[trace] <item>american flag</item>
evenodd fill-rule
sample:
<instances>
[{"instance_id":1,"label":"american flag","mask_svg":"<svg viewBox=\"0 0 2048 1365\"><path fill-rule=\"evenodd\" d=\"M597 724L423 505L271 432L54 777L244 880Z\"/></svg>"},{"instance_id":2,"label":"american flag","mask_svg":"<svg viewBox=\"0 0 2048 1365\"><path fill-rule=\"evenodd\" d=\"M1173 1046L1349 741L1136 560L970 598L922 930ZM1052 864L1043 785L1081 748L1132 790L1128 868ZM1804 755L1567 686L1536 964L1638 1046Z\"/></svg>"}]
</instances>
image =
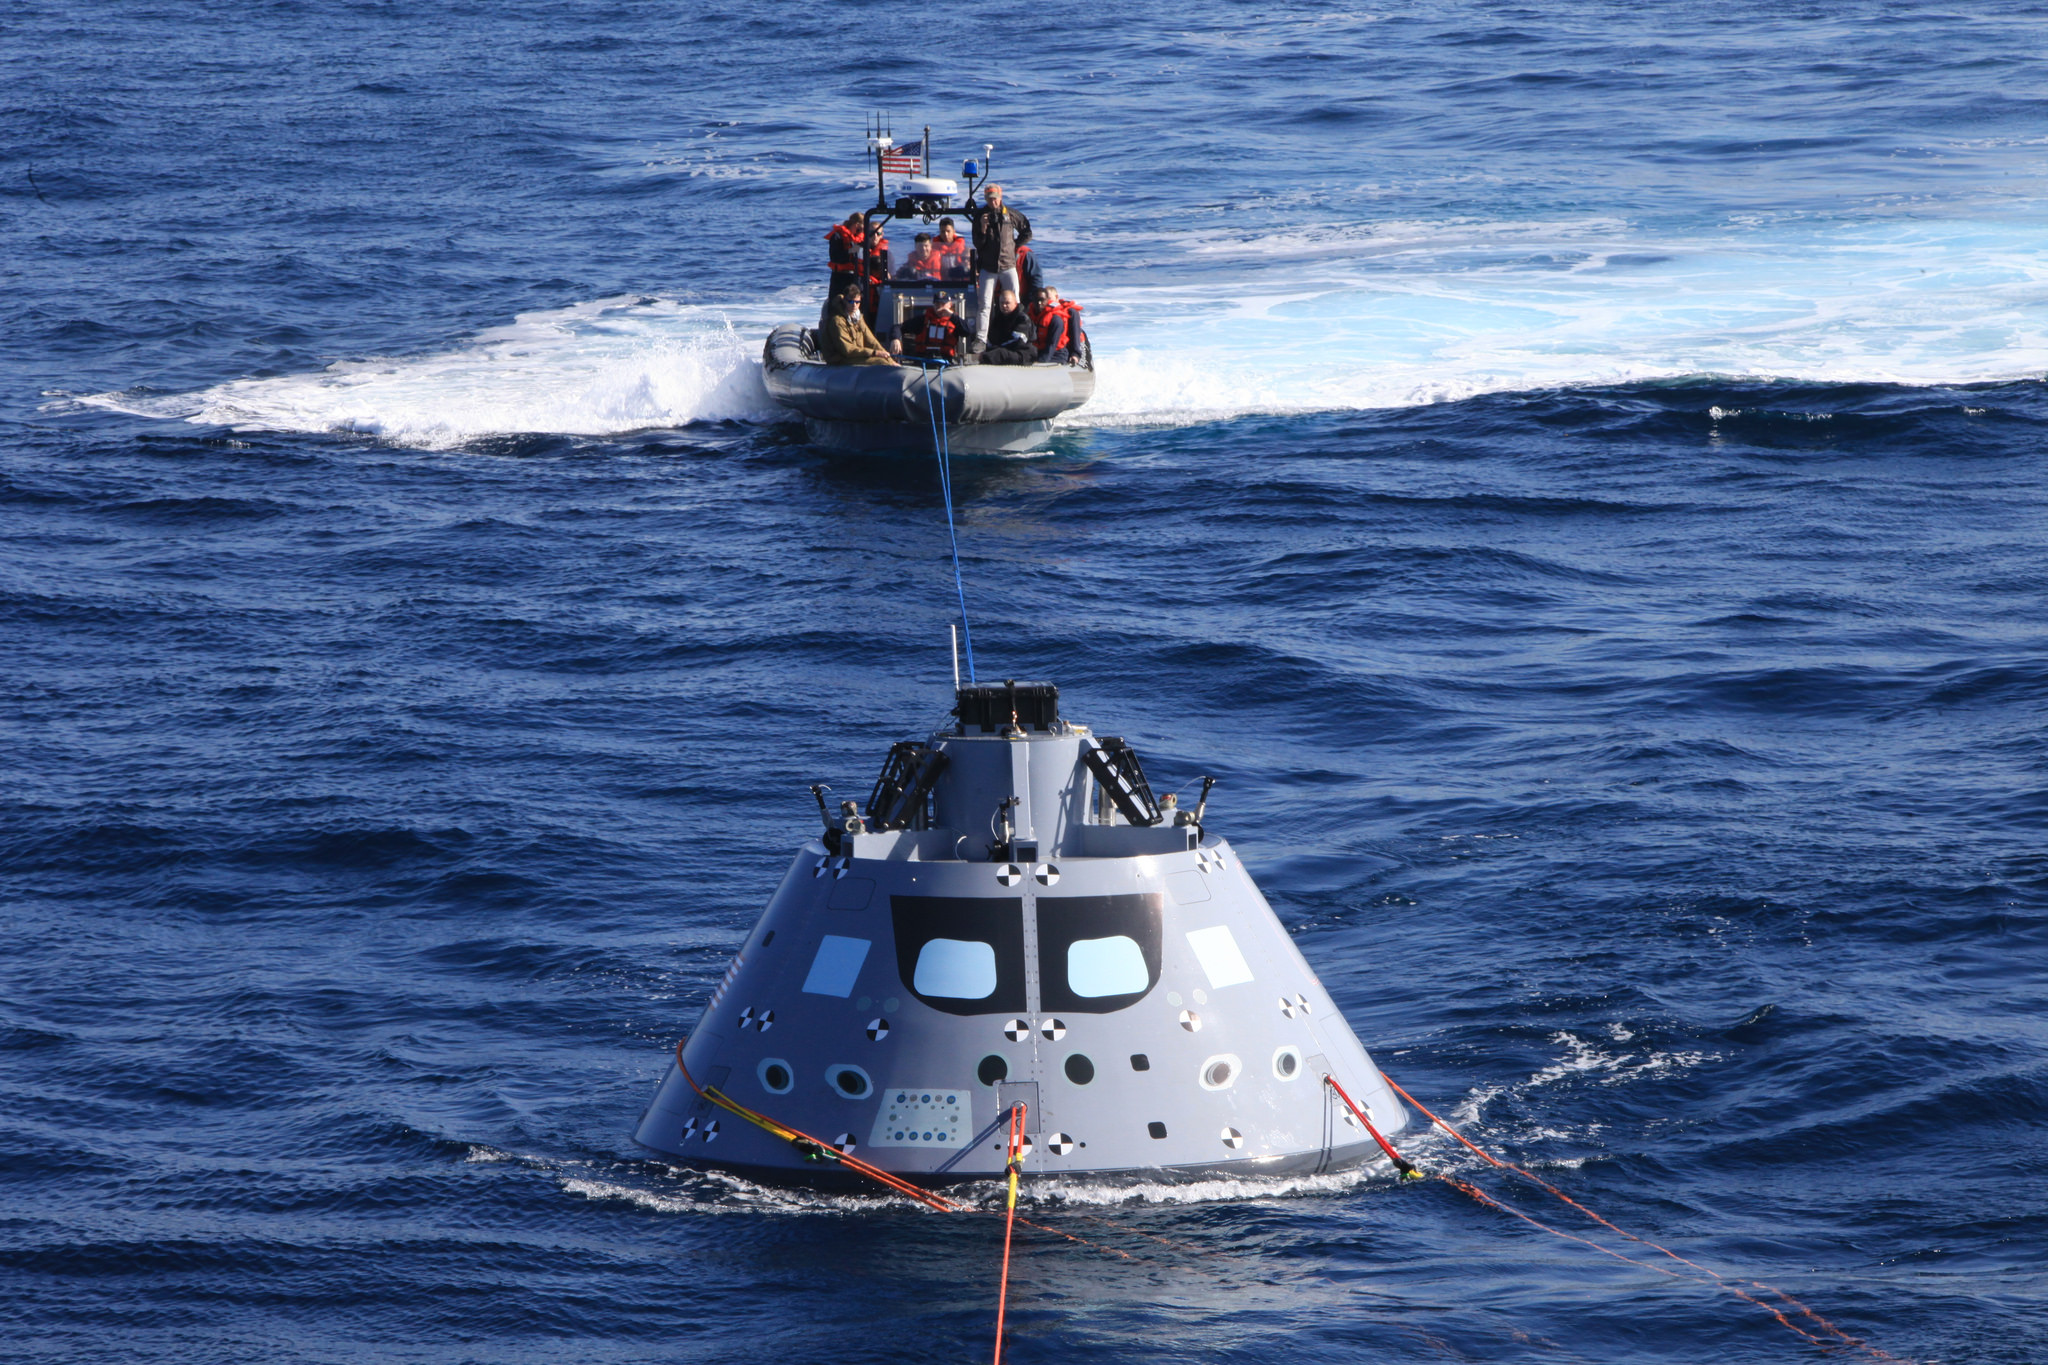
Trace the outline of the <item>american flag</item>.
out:
<instances>
[{"instance_id":1,"label":"american flag","mask_svg":"<svg viewBox=\"0 0 2048 1365\"><path fill-rule=\"evenodd\" d=\"M924 144L922 138L916 143L892 147L881 151L881 170L891 173L921 173L923 168Z\"/></svg>"}]
</instances>

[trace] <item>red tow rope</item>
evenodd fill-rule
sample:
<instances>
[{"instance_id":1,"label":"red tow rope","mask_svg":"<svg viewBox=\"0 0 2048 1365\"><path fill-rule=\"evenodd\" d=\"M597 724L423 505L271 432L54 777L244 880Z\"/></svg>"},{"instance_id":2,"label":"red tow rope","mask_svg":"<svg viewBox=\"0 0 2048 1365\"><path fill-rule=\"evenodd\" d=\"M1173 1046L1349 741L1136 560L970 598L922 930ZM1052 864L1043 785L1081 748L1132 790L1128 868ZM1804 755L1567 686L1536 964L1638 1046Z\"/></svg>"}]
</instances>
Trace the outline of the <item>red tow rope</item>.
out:
<instances>
[{"instance_id":1,"label":"red tow rope","mask_svg":"<svg viewBox=\"0 0 2048 1365\"><path fill-rule=\"evenodd\" d=\"M1754 1280L1752 1287L1774 1295L1835 1340L1831 1342L1793 1322L1781 1310L1749 1293L1722 1274L1685 1257L1660 1244L1624 1230L1552 1184L1524 1168L1486 1152L1382 1073L1382 1077L1393 1090L1464 1146L1495 1167L1522 1176L1594 1222L1624 1238L1658 1252L1707 1278L1699 1278L1623 1255L1597 1243L1551 1227L1492 1198L1464 1182L1439 1176L1480 1202L1490 1205L1557 1236L1582 1243L1606 1255L1653 1271L1721 1289L1769 1313L1781 1325L1827 1351L1838 1343L1856 1348L1878 1361L1895 1362L1901 1359L1847 1333L1786 1292Z\"/></svg>"},{"instance_id":2,"label":"red tow rope","mask_svg":"<svg viewBox=\"0 0 2048 1365\"><path fill-rule=\"evenodd\" d=\"M791 1142L811 1159L832 1161L930 1207L942 1211L967 1211L967 1206L923 1189L831 1145L737 1103L716 1088L698 1086L683 1061L685 1039L679 1039L676 1048L676 1067L699 1096L779 1137Z\"/></svg>"},{"instance_id":3,"label":"red tow rope","mask_svg":"<svg viewBox=\"0 0 2048 1365\"><path fill-rule=\"evenodd\" d=\"M1001 1365L1006 1311L1007 1289L1019 1178L1022 1161L1021 1151L1024 1133L1026 1105L1019 1101L1012 1109L1009 1135L1007 1168L1008 1174L1007 1212L993 1365Z\"/></svg>"},{"instance_id":4,"label":"red tow rope","mask_svg":"<svg viewBox=\"0 0 2048 1365\"><path fill-rule=\"evenodd\" d=\"M1425 1175L1411 1163L1399 1155L1374 1125L1369 1117L1351 1098L1334 1076L1325 1073L1323 1079L1357 1118L1405 1179L1423 1179Z\"/></svg>"}]
</instances>

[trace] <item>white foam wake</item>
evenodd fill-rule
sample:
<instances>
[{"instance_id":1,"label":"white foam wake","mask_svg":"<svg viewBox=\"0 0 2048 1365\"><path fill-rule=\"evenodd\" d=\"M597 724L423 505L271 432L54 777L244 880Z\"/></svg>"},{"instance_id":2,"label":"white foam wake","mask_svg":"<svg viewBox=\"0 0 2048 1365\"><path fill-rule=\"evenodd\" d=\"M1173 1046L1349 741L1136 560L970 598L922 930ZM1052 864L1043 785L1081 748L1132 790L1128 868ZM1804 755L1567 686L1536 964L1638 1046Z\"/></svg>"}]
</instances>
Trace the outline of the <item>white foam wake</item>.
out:
<instances>
[{"instance_id":1,"label":"white foam wake","mask_svg":"<svg viewBox=\"0 0 2048 1365\"><path fill-rule=\"evenodd\" d=\"M758 354L769 320L734 309L688 306L663 299L607 299L524 316L445 352L410 358L345 361L312 373L233 381L190 395L138 399L116 392L78 400L88 405L243 429L365 433L415 448L452 448L495 434L542 433L595 436L716 421L768 422L783 416L763 387Z\"/></svg>"},{"instance_id":2,"label":"white foam wake","mask_svg":"<svg viewBox=\"0 0 2048 1365\"><path fill-rule=\"evenodd\" d=\"M1083 303L1098 355L1095 399L1065 420L1072 425L1183 423L1238 415L1402 407L1493 393L1707 377L1917 385L1991 382L2048 373L2048 213L1996 221L1732 224L1708 235L1656 237L1609 218L1573 223L1401 223L1313 228L1235 242L1200 236L1145 244L1161 263L1140 271L1083 269L1091 257L1130 256L1123 243L1048 242L1047 253L1078 265L1057 275ZM101 393L79 403L238 428L362 432L413 447L446 448L505 433L603 435L703 422L784 420L760 381L759 342L775 322L816 316L818 290L798 288L767 298L715 307L641 298L610 299L529 315L434 355L343 362L313 373L234 381L176 399Z\"/></svg>"},{"instance_id":3,"label":"white foam wake","mask_svg":"<svg viewBox=\"0 0 2048 1365\"><path fill-rule=\"evenodd\" d=\"M1164 298L1164 290L1110 296L1090 312L1101 344L1097 393L1083 417L1092 423L1200 420L1248 411L1291 412L1413 406L1486 394L1693 378L1941 385L2039 377L2048 367L2048 224L1906 222L1726 232L1703 238L1646 239L1615 223L1445 230L1434 237L1409 225L1390 225L1383 235L1303 234L1202 247L1220 274L1235 268L1261 284Z\"/></svg>"}]
</instances>

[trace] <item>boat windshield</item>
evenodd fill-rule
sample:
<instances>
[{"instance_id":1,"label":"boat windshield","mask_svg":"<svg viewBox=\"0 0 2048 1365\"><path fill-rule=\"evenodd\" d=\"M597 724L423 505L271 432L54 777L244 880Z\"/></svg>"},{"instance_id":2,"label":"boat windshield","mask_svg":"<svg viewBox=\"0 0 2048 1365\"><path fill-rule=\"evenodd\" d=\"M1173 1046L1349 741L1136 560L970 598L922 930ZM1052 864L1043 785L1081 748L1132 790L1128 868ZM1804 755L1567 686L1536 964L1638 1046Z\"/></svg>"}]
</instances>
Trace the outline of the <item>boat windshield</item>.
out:
<instances>
[{"instance_id":1,"label":"boat windshield","mask_svg":"<svg viewBox=\"0 0 2048 1365\"><path fill-rule=\"evenodd\" d=\"M919 218L875 220L887 242L883 272L887 277L881 288L874 330L885 339L900 337L907 326L914 326L941 293L952 295L956 314L966 320L975 310L975 277L968 238L962 232L965 216L943 220L953 222L955 230L948 239L942 221Z\"/></svg>"},{"instance_id":2,"label":"boat windshield","mask_svg":"<svg viewBox=\"0 0 2048 1365\"><path fill-rule=\"evenodd\" d=\"M893 280L881 287L874 330L884 338L900 335L906 327L915 325L923 317L925 308L935 305L941 295L952 298L955 315L964 321L971 319L978 305L971 282L907 281Z\"/></svg>"}]
</instances>

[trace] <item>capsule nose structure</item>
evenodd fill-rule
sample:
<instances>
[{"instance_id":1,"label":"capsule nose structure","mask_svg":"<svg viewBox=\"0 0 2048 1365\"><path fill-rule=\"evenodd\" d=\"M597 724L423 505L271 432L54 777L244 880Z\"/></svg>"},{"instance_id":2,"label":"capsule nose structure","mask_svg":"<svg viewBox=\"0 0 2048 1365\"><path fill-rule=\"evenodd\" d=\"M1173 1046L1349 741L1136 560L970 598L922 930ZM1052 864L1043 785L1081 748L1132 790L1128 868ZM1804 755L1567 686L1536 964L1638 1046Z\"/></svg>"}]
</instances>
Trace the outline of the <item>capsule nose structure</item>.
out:
<instances>
[{"instance_id":1,"label":"capsule nose structure","mask_svg":"<svg viewBox=\"0 0 2048 1365\"><path fill-rule=\"evenodd\" d=\"M1225 840L1203 828L1199 813L1157 802L1131 747L1062 720L1052 684L1012 682L959 687L952 728L892 748L863 813L840 816L801 849L666 1075L634 1136L643 1147L679 1164L729 1169L756 1179L832 1184L854 1179L817 1152L716 1102L717 1097L921 1186L1002 1176L1011 1107L1026 1104L1028 1171L1164 1180L1327 1171L1364 1164L1379 1151L1323 1079L1334 1077L1389 1137L1410 1119Z\"/></svg>"}]
</instances>

